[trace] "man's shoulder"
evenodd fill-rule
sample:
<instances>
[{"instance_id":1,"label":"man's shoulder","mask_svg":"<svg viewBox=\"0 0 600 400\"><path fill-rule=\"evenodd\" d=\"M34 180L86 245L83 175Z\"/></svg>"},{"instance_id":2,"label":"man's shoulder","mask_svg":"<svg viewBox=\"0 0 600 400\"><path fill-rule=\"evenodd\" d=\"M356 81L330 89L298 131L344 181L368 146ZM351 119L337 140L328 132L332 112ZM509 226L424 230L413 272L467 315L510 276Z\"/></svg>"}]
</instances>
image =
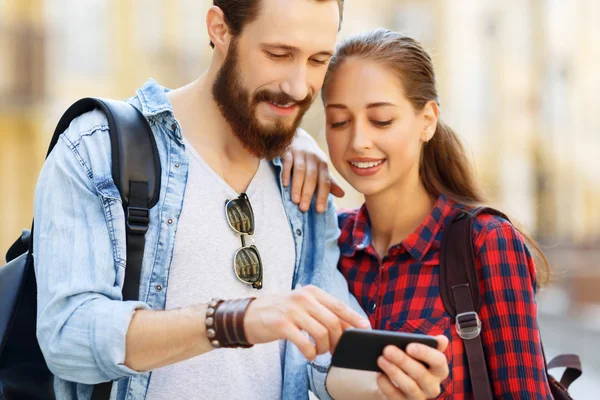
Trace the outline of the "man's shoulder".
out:
<instances>
[{"instance_id":1,"label":"man's shoulder","mask_svg":"<svg viewBox=\"0 0 600 400\"><path fill-rule=\"evenodd\" d=\"M106 116L100 109L96 109L86 112L72 120L68 128L61 134L72 146L77 147L83 138L98 136L108 136L109 124Z\"/></svg>"}]
</instances>

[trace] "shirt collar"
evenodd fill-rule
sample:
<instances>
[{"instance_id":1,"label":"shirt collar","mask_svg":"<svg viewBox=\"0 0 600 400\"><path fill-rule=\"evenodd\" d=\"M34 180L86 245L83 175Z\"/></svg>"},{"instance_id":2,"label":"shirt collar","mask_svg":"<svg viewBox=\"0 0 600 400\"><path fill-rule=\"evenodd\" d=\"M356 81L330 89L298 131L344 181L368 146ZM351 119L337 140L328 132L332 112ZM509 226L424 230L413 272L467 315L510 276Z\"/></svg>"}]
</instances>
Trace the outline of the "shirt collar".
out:
<instances>
[{"instance_id":1,"label":"shirt collar","mask_svg":"<svg viewBox=\"0 0 600 400\"><path fill-rule=\"evenodd\" d=\"M427 253L436 239L436 237L444 224L446 217L450 215L453 208L454 202L441 193L436 202L432 211L418 228L401 243L414 260L421 261Z\"/></svg>"},{"instance_id":2,"label":"shirt collar","mask_svg":"<svg viewBox=\"0 0 600 400\"><path fill-rule=\"evenodd\" d=\"M432 211L418 228L397 246L403 246L415 261L421 261L431 247L435 240L437 235L444 224L445 219L451 214L454 204L452 200L448 199L445 195L441 194L436 201ZM363 250L371 243L370 221L367 208L364 203L357 213L352 233L352 251Z\"/></svg>"},{"instance_id":3,"label":"shirt collar","mask_svg":"<svg viewBox=\"0 0 600 400\"><path fill-rule=\"evenodd\" d=\"M142 112L146 117L155 116L164 112L168 112L172 114L173 110L170 102L166 94L170 90L158 84L154 79L149 78L141 88L136 91L141 104Z\"/></svg>"},{"instance_id":4,"label":"shirt collar","mask_svg":"<svg viewBox=\"0 0 600 400\"><path fill-rule=\"evenodd\" d=\"M354 251L359 250L363 250L368 247L371 242L370 222L367 208L365 203L363 206L358 210L352 232L352 248Z\"/></svg>"}]
</instances>

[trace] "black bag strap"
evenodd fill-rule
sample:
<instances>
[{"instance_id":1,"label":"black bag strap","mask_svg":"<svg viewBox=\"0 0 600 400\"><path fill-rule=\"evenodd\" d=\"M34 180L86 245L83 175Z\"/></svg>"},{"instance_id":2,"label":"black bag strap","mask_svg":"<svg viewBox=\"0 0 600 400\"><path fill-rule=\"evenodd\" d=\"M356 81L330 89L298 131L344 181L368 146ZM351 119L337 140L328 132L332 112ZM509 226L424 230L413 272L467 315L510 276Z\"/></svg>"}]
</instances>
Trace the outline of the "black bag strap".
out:
<instances>
[{"instance_id":1,"label":"black bag strap","mask_svg":"<svg viewBox=\"0 0 600 400\"><path fill-rule=\"evenodd\" d=\"M491 208L482 207L473 210L461 212L446 228L442 238L440 265L440 294L445 308L452 318L456 318L456 328L459 335L464 341L471 381L475 400L489 400L493 398L480 334L481 330L481 322L478 315L481 305L481 299L475 261L472 233L473 229L472 225L475 217L484 213L498 216L510 222L509 218L501 212ZM565 390L582 374L582 365L579 356L572 354L565 354L556 356L547 364L542 342L540 342L547 376L549 369L566 367L560 382Z\"/></svg>"},{"instance_id":2,"label":"black bag strap","mask_svg":"<svg viewBox=\"0 0 600 400\"><path fill-rule=\"evenodd\" d=\"M472 235L472 222L477 215L485 213L498 215L508 220L506 216L498 211L488 208L479 208L469 212L465 211L461 213L446 227L442 237L440 264L440 293L445 309L456 322L456 328L457 332L464 342L468 365L475 400L492 400L493 398L481 337L481 322L478 315L481 305L479 283L476 269Z\"/></svg>"},{"instance_id":3,"label":"black bag strap","mask_svg":"<svg viewBox=\"0 0 600 400\"><path fill-rule=\"evenodd\" d=\"M48 156L63 133L74 119L89 111L100 109L107 117L111 142L113 180L120 193L126 217L127 253L127 262L123 290L123 300L138 300L140 280L146 233L150 222L150 209L158 202L161 184L161 165L154 135L147 120L137 108L125 102L92 98L84 98L73 104L65 113L57 125L48 152ZM106 382L94 386L92 400L105 400L110 398L112 382Z\"/></svg>"}]
</instances>

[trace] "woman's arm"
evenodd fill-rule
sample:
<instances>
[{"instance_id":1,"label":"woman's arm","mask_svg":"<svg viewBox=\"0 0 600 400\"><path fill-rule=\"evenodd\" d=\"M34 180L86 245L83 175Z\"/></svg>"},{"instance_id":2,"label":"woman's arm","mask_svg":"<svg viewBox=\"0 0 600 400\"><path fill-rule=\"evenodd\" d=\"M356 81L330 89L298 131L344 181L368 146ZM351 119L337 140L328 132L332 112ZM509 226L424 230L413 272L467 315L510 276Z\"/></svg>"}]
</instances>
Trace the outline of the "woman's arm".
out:
<instances>
[{"instance_id":1,"label":"woman's arm","mask_svg":"<svg viewBox=\"0 0 600 400\"><path fill-rule=\"evenodd\" d=\"M505 221L496 223L497 218L482 231L475 244L480 275L480 289L483 296L483 303L479 314L482 322L482 339L494 397L505 399L552 399L547 379L537 319L537 307L535 299L535 268L534 263L521 235L512 225Z\"/></svg>"}]
</instances>

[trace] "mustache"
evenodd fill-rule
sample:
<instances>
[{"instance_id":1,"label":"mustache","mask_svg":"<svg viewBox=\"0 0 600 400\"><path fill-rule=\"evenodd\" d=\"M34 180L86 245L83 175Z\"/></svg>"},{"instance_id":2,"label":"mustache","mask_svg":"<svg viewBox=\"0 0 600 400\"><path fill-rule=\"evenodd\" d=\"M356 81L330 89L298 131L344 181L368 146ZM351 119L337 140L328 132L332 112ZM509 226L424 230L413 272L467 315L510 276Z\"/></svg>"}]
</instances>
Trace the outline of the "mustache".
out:
<instances>
[{"instance_id":1,"label":"mustache","mask_svg":"<svg viewBox=\"0 0 600 400\"><path fill-rule=\"evenodd\" d=\"M302 108L303 108L311 104L313 100L313 96L309 93L304 99L299 101L295 99L289 95L283 92L274 92L265 89L257 93L254 98L255 104L264 101L268 101L273 102L279 104L285 104L292 103L297 105Z\"/></svg>"}]
</instances>

